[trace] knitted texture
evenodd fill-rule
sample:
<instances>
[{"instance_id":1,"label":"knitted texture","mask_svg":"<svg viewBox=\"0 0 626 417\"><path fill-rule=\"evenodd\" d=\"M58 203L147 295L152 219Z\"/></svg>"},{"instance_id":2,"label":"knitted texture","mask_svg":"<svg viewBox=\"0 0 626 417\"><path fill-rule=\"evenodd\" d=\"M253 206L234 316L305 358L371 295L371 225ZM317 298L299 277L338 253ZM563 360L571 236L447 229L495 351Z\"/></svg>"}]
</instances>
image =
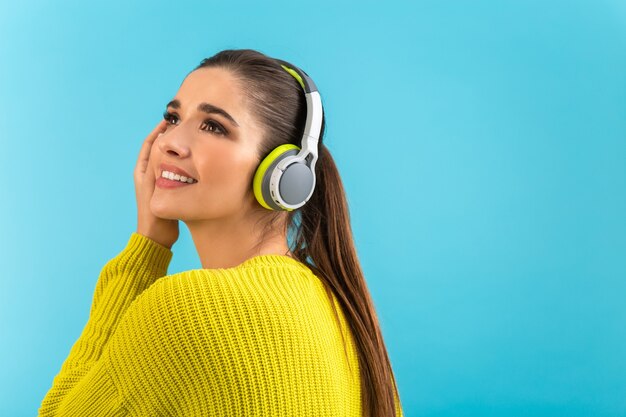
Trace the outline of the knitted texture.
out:
<instances>
[{"instance_id":1,"label":"knitted texture","mask_svg":"<svg viewBox=\"0 0 626 417\"><path fill-rule=\"evenodd\" d=\"M57 374L39 409L39 416L317 416L361 416L359 367L354 340L335 296L330 300L320 280L307 266L292 258L281 255L258 255L233 268L199 269L165 275L173 254L171 250L138 233L132 233L124 250L105 264L96 285L88 322ZM335 317L331 303L337 308L339 323ZM400 417L401 413L396 397L396 406Z\"/></svg>"}]
</instances>

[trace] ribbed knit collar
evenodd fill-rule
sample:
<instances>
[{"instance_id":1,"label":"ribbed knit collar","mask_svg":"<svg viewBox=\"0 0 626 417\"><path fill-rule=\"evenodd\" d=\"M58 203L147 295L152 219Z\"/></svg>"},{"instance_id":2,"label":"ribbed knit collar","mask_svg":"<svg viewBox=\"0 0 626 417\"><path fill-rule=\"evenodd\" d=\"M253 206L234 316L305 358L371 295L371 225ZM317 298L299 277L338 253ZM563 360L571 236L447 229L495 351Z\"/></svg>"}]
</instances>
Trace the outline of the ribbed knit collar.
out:
<instances>
[{"instance_id":1,"label":"ribbed knit collar","mask_svg":"<svg viewBox=\"0 0 626 417\"><path fill-rule=\"evenodd\" d=\"M225 268L199 268L190 270L182 271L178 273L169 274L174 275L182 273L206 271L215 271L219 270L234 271L241 268L252 268L268 266L294 266L305 269L310 272L313 272L306 264L302 263L294 258L285 255L267 254L259 255L249 258L236 266Z\"/></svg>"},{"instance_id":2,"label":"ribbed knit collar","mask_svg":"<svg viewBox=\"0 0 626 417\"><path fill-rule=\"evenodd\" d=\"M286 255L268 254L262 254L264 255L259 255L249 258L234 268L247 267L252 267L266 265L279 266L290 265L303 266L307 267L296 259Z\"/></svg>"}]
</instances>

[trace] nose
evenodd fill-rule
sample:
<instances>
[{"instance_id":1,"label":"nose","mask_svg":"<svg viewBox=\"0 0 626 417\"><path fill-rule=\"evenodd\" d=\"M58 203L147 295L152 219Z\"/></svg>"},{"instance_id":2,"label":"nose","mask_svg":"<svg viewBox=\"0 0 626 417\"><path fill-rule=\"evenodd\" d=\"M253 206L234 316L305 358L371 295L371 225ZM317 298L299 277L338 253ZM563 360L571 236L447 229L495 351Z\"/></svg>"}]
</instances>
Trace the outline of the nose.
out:
<instances>
[{"instance_id":1,"label":"nose","mask_svg":"<svg viewBox=\"0 0 626 417\"><path fill-rule=\"evenodd\" d=\"M190 150L185 141L185 137L184 133L173 131L167 132L162 132L158 134L157 138L158 146L161 152L168 155L176 156L180 157L184 157L189 156Z\"/></svg>"}]
</instances>

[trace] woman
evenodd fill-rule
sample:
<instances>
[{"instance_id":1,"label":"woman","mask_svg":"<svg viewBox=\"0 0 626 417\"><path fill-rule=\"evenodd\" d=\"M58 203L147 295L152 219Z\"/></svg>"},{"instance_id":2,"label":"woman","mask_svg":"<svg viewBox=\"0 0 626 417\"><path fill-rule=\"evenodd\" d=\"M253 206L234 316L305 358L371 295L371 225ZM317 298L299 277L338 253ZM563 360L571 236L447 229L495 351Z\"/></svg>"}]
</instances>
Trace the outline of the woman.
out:
<instances>
[{"instance_id":1,"label":"woman","mask_svg":"<svg viewBox=\"0 0 626 417\"><path fill-rule=\"evenodd\" d=\"M294 66L250 49L222 51L207 59L187 75L160 122L143 143L134 173L139 222L124 250L105 265L96 285L89 321L62 366L40 408L39 416L363 416L402 416L395 380L374 308L354 247L347 204L339 173L323 141L324 121L319 95L310 77ZM166 275L179 231L178 219L187 224L204 268ZM281 159L298 154L300 147L311 154L297 164L299 173L281 172L280 187L270 188L270 174ZM292 174L301 182L285 185Z\"/></svg>"}]
</instances>

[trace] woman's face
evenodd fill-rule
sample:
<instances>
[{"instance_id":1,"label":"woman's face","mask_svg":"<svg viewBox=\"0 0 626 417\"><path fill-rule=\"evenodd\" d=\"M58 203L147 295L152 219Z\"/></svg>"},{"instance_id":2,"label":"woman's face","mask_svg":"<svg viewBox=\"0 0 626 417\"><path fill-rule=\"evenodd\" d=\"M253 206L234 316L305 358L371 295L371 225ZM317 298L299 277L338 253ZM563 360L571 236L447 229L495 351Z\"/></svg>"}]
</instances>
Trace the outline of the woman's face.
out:
<instances>
[{"instance_id":1,"label":"woman's face","mask_svg":"<svg viewBox=\"0 0 626 417\"><path fill-rule=\"evenodd\" d=\"M219 68L201 68L190 73L183 82L174 98L167 106L168 128L154 141L150 157L155 176L158 181L162 172L161 163L168 164L182 169L198 182L174 188L164 188L156 184L150 206L153 214L161 218L188 221L224 218L238 219L257 203L252 192L252 179L259 162L257 150L262 136L262 131L248 110L241 87L227 70ZM222 110L227 113L233 120L219 112Z\"/></svg>"}]
</instances>

